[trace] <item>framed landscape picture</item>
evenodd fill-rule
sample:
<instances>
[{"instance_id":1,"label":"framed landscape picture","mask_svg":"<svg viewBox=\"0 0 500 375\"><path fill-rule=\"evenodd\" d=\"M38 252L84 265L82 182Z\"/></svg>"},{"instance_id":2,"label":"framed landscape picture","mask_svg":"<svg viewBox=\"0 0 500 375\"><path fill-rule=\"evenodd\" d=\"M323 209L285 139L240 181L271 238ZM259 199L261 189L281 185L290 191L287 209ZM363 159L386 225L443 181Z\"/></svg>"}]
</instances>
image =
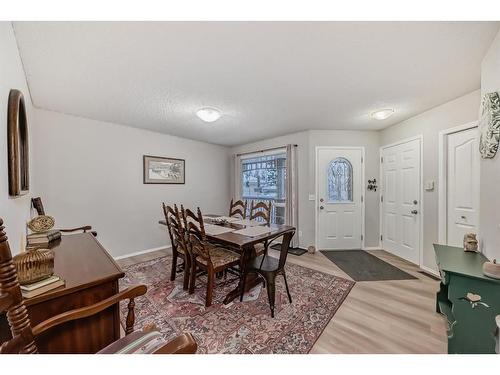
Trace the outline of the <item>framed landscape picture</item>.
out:
<instances>
[{"instance_id":1,"label":"framed landscape picture","mask_svg":"<svg viewBox=\"0 0 500 375\"><path fill-rule=\"evenodd\" d=\"M181 159L161 157L145 155L143 157L143 170L144 184L185 184L185 160Z\"/></svg>"}]
</instances>

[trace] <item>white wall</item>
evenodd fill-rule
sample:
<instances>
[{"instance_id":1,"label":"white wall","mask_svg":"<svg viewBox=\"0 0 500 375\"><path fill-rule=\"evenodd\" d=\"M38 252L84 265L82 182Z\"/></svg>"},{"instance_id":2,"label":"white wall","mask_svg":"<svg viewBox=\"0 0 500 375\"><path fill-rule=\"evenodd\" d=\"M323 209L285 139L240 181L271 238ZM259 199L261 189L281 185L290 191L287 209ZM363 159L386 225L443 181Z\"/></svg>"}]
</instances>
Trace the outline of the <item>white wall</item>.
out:
<instances>
[{"instance_id":1,"label":"white wall","mask_svg":"<svg viewBox=\"0 0 500 375\"><path fill-rule=\"evenodd\" d=\"M230 151L234 153L249 152L270 147L276 147L285 145L289 143L298 145L297 154L298 158L299 192L299 218L298 231L303 232L299 240L299 245L304 248L315 243L315 202L308 199L309 194L315 194L315 146L361 146L365 147L366 158L365 173L366 180L373 177L378 178L378 149L379 141L378 132L372 131L313 130L301 132L235 147ZM365 191L366 203L365 232L365 247L376 247L379 243L378 239L379 233L378 228L379 224L378 211L378 193Z\"/></svg>"},{"instance_id":2,"label":"white wall","mask_svg":"<svg viewBox=\"0 0 500 375\"><path fill-rule=\"evenodd\" d=\"M481 188L480 211L480 237L483 242L483 252L491 259L495 258L500 260L500 201L499 197L500 175L500 152L492 159L481 159ZM500 31L493 42L489 50L482 63L481 84L481 93L500 92Z\"/></svg>"},{"instance_id":3,"label":"white wall","mask_svg":"<svg viewBox=\"0 0 500 375\"><path fill-rule=\"evenodd\" d=\"M432 180L436 183L433 191L424 191L423 195L424 199L423 218L424 225L423 230L424 241L423 246L423 266L437 270L432 243L438 242L438 133L442 130L478 120L478 111L480 99L480 91L476 91L434 108L419 115L381 131L381 146L389 144L418 135L423 135L423 175L424 181Z\"/></svg>"},{"instance_id":4,"label":"white wall","mask_svg":"<svg viewBox=\"0 0 500 375\"><path fill-rule=\"evenodd\" d=\"M10 198L8 194L7 137L7 112L9 91L12 89L19 89L24 95L28 121L30 143L32 146L33 140L33 136L31 132L34 125L34 121L32 113L32 106L21 61L19 55L16 42L11 23L9 22L0 22L0 122L1 126L0 133L0 217L3 218L11 249L14 254L19 252L21 238L25 235L26 221L29 220L30 208L30 194L16 198ZM30 186L32 192L35 180L33 177L33 168L31 166ZM29 161L33 160L32 153Z\"/></svg>"},{"instance_id":5,"label":"white wall","mask_svg":"<svg viewBox=\"0 0 500 375\"><path fill-rule=\"evenodd\" d=\"M227 148L115 124L90 120L54 112L36 109L34 115L36 124L31 128L34 140L32 173L38 182L36 191L43 199L46 213L55 217L57 227L72 227L90 224L98 233L98 238L111 255L118 256L167 245L167 236L164 230L157 222L163 215L160 202L183 204L187 207L199 206L204 212L225 213L228 208L229 186L229 156ZM143 185L143 154L186 159L186 185Z\"/></svg>"}]
</instances>

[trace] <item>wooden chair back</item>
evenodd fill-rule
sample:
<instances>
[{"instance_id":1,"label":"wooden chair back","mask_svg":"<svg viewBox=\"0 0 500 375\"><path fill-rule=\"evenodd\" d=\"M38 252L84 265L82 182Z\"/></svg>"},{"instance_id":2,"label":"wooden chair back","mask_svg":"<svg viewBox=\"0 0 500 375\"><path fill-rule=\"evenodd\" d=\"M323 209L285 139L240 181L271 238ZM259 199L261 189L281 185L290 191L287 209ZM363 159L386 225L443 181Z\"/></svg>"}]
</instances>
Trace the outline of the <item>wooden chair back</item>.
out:
<instances>
[{"instance_id":1,"label":"wooden chair back","mask_svg":"<svg viewBox=\"0 0 500 375\"><path fill-rule=\"evenodd\" d=\"M3 221L0 217L0 313L6 313L7 320L11 329L12 339L3 343L0 347L0 353L21 353L26 354L38 352L35 342L27 309L24 303L17 275L16 269L13 263L8 239L4 230Z\"/></svg>"},{"instance_id":2,"label":"wooden chair back","mask_svg":"<svg viewBox=\"0 0 500 375\"><path fill-rule=\"evenodd\" d=\"M175 252L177 252L179 248L186 250L186 245L185 241L184 230L178 208L176 204L174 204L174 207L168 206L163 203L163 209L170 239L171 240L172 250Z\"/></svg>"},{"instance_id":3,"label":"wooden chair back","mask_svg":"<svg viewBox=\"0 0 500 375\"><path fill-rule=\"evenodd\" d=\"M235 201L231 198L229 213L229 217L233 217L238 216L242 219L246 219L247 207L247 200L239 200Z\"/></svg>"},{"instance_id":4,"label":"wooden chair back","mask_svg":"<svg viewBox=\"0 0 500 375\"><path fill-rule=\"evenodd\" d=\"M210 261L210 253L208 247L206 246L207 242L202 213L199 207L197 208L197 212L195 213L189 209L185 209L181 205L181 212L183 217L184 225L186 233L186 237L188 241L188 246L193 257L200 256L204 258L208 261Z\"/></svg>"},{"instance_id":5,"label":"wooden chair back","mask_svg":"<svg viewBox=\"0 0 500 375\"><path fill-rule=\"evenodd\" d=\"M252 220L263 221L266 225L270 225L271 221L271 217L272 201L266 201L268 202L262 201L258 202L252 201L251 206L249 219Z\"/></svg>"}]
</instances>

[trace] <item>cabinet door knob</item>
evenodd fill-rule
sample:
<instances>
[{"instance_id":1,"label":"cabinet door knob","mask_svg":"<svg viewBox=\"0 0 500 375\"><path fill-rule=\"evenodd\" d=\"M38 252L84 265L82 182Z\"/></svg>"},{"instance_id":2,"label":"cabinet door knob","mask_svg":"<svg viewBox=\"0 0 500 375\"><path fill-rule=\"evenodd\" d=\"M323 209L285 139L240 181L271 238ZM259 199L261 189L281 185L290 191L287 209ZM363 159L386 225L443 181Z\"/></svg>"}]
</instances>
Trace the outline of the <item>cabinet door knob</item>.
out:
<instances>
[{"instance_id":1,"label":"cabinet door knob","mask_svg":"<svg viewBox=\"0 0 500 375\"><path fill-rule=\"evenodd\" d=\"M324 208L324 206L320 206L320 209L323 210Z\"/></svg>"},{"instance_id":2,"label":"cabinet door knob","mask_svg":"<svg viewBox=\"0 0 500 375\"><path fill-rule=\"evenodd\" d=\"M411 213L415 215L419 213L418 212L417 210L412 210Z\"/></svg>"}]
</instances>

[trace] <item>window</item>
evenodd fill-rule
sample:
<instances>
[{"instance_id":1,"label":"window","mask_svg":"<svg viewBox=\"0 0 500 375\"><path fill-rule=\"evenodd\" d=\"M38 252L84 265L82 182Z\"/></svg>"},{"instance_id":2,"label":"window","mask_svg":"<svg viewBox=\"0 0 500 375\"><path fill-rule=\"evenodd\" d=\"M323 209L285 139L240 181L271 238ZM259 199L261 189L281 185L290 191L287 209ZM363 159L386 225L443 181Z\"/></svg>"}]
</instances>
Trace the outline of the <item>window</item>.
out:
<instances>
[{"instance_id":1,"label":"window","mask_svg":"<svg viewBox=\"0 0 500 375\"><path fill-rule=\"evenodd\" d=\"M353 171L351 163L345 158L340 157L331 161L328 167L327 179L328 187L328 198L330 202L353 202L353 192L352 177Z\"/></svg>"},{"instance_id":2,"label":"window","mask_svg":"<svg viewBox=\"0 0 500 375\"><path fill-rule=\"evenodd\" d=\"M241 160L241 191L243 199L262 201L272 201L272 206L271 219L273 223L284 224L285 220L286 179L286 153L279 153L270 155L246 158Z\"/></svg>"}]
</instances>

